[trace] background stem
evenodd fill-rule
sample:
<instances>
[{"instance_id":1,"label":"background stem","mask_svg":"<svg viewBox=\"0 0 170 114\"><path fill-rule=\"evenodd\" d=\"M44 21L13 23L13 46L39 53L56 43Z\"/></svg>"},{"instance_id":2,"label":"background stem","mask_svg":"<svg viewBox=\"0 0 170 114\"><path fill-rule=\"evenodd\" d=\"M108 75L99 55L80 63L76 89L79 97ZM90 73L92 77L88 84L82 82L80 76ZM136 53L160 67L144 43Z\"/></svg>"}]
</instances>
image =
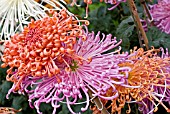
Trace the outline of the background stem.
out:
<instances>
[{"instance_id":1,"label":"background stem","mask_svg":"<svg viewBox=\"0 0 170 114\"><path fill-rule=\"evenodd\" d=\"M140 18L138 14L136 6L133 0L127 0L129 7L130 10L134 19L135 23L137 27L137 30L139 30L142 37L144 41L146 49L148 50L149 48L148 44L148 40L145 32L142 26L142 24L140 20ZM141 37L140 39L142 40Z\"/></svg>"},{"instance_id":2,"label":"background stem","mask_svg":"<svg viewBox=\"0 0 170 114\"><path fill-rule=\"evenodd\" d=\"M151 25L154 25L152 16L151 15L148 7L145 0L140 0L140 2L142 6L145 11L146 14L150 21Z\"/></svg>"}]
</instances>

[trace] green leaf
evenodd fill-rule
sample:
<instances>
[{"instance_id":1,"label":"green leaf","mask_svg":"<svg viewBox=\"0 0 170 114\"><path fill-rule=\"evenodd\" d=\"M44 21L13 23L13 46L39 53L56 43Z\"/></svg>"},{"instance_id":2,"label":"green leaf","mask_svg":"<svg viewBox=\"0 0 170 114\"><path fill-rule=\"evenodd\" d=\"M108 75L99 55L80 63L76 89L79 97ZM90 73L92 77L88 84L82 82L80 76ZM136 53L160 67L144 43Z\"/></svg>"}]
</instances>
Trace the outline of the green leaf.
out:
<instances>
[{"instance_id":1,"label":"green leaf","mask_svg":"<svg viewBox=\"0 0 170 114\"><path fill-rule=\"evenodd\" d=\"M44 114L47 113L52 113L53 109L50 103L46 104L48 103L41 103L40 107L40 111L44 113Z\"/></svg>"},{"instance_id":2,"label":"green leaf","mask_svg":"<svg viewBox=\"0 0 170 114\"><path fill-rule=\"evenodd\" d=\"M165 33L160 31L158 28L154 27L150 27L148 30L148 32L146 34L148 38L149 44L149 46L154 46L156 48L164 47L165 48L169 48L170 50L170 35L169 35Z\"/></svg>"},{"instance_id":3,"label":"green leaf","mask_svg":"<svg viewBox=\"0 0 170 114\"><path fill-rule=\"evenodd\" d=\"M12 107L14 107L16 109L22 109L20 108L25 109L26 105L24 102L26 101L26 97L24 96L15 96L14 100L13 98Z\"/></svg>"},{"instance_id":4,"label":"green leaf","mask_svg":"<svg viewBox=\"0 0 170 114\"><path fill-rule=\"evenodd\" d=\"M62 110L57 114L69 114L69 111L66 104L62 104Z\"/></svg>"},{"instance_id":5,"label":"green leaf","mask_svg":"<svg viewBox=\"0 0 170 114\"><path fill-rule=\"evenodd\" d=\"M116 36L120 38L126 38L132 35L132 33L135 27L135 24L134 24L132 16L129 16L129 17L122 21L119 25L116 31Z\"/></svg>"},{"instance_id":6,"label":"green leaf","mask_svg":"<svg viewBox=\"0 0 170 114\"><path fill-rule=\"evenodd\" d=\"M1 85L0 86L0 104L3 105L4 105L7 100L6 97L6 93L7 95L8 91L11 87L11 83L6 81L3 81Z\"/></svg>"},{"instance_id":7,"label":"green leaf","mask_svg":"<svg viewBox=\"0 0 170 114\"><path fill-rule=\"evenodd\" d=\"M116 36L118 39L122 39L122 44L121 44L123 52L124 51L125 51L129 49L130 47L130 42L129 37L133 35L132 34L135 28L135 24L134 24L132 16L129 16L129 17L123 20L119 25L116 31Z\"/></svg>"}]
</instances>

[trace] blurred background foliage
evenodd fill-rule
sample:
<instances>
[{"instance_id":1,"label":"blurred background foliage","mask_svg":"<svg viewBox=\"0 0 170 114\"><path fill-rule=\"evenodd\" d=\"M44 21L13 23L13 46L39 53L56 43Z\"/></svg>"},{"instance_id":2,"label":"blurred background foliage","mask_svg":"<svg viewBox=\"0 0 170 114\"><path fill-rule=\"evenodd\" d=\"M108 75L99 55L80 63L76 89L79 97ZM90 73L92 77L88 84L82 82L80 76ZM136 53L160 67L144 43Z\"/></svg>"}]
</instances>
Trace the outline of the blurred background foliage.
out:
<instances>
[{"instance_id":1,"label":"blurred background foliage","mask_svg":"<svg viewBox=\"0 0 170 114\"><path fill-rule=\"evenodd\" d=\"M113 10L109 11L108 8L112 7L112 5L99 2L99 0L93 0L93 4L89 5L89 17L86 19L90 21L90 25L88 26L89 30L89 32L94 31L96 34L99 30L102 33L108 34L112 34L113 37L116 36L118 40L122 39L122 51L128 51L134 47L135 46L140 47L139 45L138 36L134 22L130 12L128 8L127 3L121 3L118 7ZM16 109L21 109L22 107L22 111L17 114L36 114L36 110L29 107L28 99L27 96L19 95L18 93L14 94L10 94L9 99L6 99L6 95L11 87L12 83L6 81L6 69L4 69L0 68L0 107L12 107ZM153 46L156 48L162 47L167 48L170 50L170 35L163 33L155 27L153 26L148 26L148 30L146 32L149 42L149 46ZM74 13L78 18L83 19L84 19L85 15L85 10L86 4L82 1L84 0L79 0L77 4L78 4L82 5L79 7L75 6L71 7L72 6L67 6L70 12ZM52 109L51 105L47 104L41 104L40 109L44 114L50 114L52 113ZM59 103L63 106L57 110L58 114L69 114L66 104L62 103ZM138 1L136 0L136 3L138 11L140 15L141 19L145 20L145 15L142 7ZM138 114L137 106L132 104L132 114ZM72 106L73 110L77 112L80 107L79 105L76 105ZM87 110L87 111L82 114L90 114L93 112L89 110ZM161 113L165 114L167 112L162 109L157 114ZM122 113L126 113L127 106L126 108L125 106ZM156 0L155 0L150 4L156 3ZM82 102L85 100L83 99L80 101Z\"/></svg>"}]
</instances>

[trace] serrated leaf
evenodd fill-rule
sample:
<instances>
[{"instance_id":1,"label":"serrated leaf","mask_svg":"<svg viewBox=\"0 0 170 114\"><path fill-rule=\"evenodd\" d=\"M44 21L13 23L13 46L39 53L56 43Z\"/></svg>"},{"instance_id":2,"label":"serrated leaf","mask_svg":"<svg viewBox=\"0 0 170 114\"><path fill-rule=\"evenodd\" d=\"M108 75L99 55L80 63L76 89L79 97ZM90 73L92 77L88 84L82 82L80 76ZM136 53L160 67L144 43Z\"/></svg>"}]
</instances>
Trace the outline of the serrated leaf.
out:
<instances>
[{"instance_id":1,"label":"serrated leaf","mask_svg":"<svg viewBox=\"0 0 170 114\"><path fill-rule=\"evenodd\" d=\"M112 16L109 12L108 14L107 7L107 5L105 4L98 5L96 4L93 5L93 4L89 6L90 8L89 8L90 10L88 20L90 21L90 25L88 27L89 31L94 31L96 33L99 31L103 32L101 33L106 33L106 34L110 33L114 33L115 31L112 29L115 28L113 21ZM94 8L91 8L92 6L98 6Z\"/></svg>"},{"instance_id":2,"label":"serrated leaf","mask_svg":"<svg viewBox=\"0 0 170 114\"><path fill-rule=\"evenodd\" d=\"M170 35L167 34L160 31L158 28L154 27L150 27L148 30L148 32L146 34L148 38L149 44L151 46L155 46L153 47L157 48L161 47L168 48L170 49Z\"/></svg>"},{"instance_id":3,"label":"serrated leaf","mask_svg":"<svg viewBox=\"0 0 170 114\"><path fill-rule=\"evenodd\" d=\"M126 38L130 36L131 34L132 36L132 33L135 27L135 24L134 24L132 16L129 17L121 22L118 27L116 31L116 36L123 39L124 38Z\"/></svg>"},{"instance_id":4,"label":"serrated leaf","mask_svg":"<svg viewBox=\"0 0 170 114\"><path fill-rule=\"evenodd\" d=\"M122 39L122 44L121 44L123 52L124 51L125 51L129 50L130 46L130 39L129 39L131 35L132 37L133 32L135 28L135 24L134 24L132 16L129 16L129 17L123 20L119 25L116 31L116 36L118 39Z\"/></svg>"}]
</instances>

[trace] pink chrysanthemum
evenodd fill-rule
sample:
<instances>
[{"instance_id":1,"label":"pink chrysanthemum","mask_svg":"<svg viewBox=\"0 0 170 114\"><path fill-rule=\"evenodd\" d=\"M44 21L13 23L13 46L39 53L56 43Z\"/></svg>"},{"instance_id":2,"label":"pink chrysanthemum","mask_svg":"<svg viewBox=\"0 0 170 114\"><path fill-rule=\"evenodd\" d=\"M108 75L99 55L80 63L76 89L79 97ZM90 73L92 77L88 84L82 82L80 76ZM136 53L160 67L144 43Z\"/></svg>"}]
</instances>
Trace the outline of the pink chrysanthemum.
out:
<instances>
[{"instance_id":1,"label":"pink chrysanthemum","mask_svg":"<svg viewBox=\"0 0 170 114\"><path fill-rule=\"evenodd\" d=\"M66 57L65 60L71 68L67 71L63 69L60 73L54 76L50 77L46 76L38 77L28 76L23 79L20 86L20 92L25 91L29 96L30 105L34 101L34 105L38 113L40 113L39 106L42 102L49 103L54 107L53 114L55 114L58 107L60 107L59 102L63 102L66 101L67 106L71 113L74 114L75 112L71 109L70 105L80 104L82 103L78 103L78 99L81 99L84 93L86 97L86 106L81 108L81 112L87 110L89 103L89 99L88 90L91 90L93 93L94 98L97 96L104 99L111 100L117 97L119 93L115 89L114 84L118 85L123 84L125 80L122 72L126 72L130 71L130 67L119 67L118 64L122 61L124 61L128 54L114 54L120 51L120 48L116 51L105 54L105 52L114 48L118 46L121 42L117 42L115 37L112 39L110 34L105 37L104 33L102 39L100 36L100 32L95 36L94 33L86 33L87 38L86 42L79 38L76 45L75 43L74 49L76 50L76 53L79 57L72 58ZM109 88L111 88L115 94L106 98L104 95ZM15 85L10 89L9 94L14 91ZM64 64L60 64L59 67L63 67ZM77 58L82 59L77 62ZM73 98L72 102L69 98ZM31 87L31 90L27 89Z\"/></svg>"},{"instance_id":2,"label":"pink chrysanthemum","mask_svg":"<svg viewBox=\"0 0 170 114\"><path fill-rule=\"evenodd\" d=\"M150 6L150 11L154 21L154 23L159 29L168 34L170 34L170 0L159 0L158 3L159 4L151 5Z\"/></svg>"}]
</instances>

